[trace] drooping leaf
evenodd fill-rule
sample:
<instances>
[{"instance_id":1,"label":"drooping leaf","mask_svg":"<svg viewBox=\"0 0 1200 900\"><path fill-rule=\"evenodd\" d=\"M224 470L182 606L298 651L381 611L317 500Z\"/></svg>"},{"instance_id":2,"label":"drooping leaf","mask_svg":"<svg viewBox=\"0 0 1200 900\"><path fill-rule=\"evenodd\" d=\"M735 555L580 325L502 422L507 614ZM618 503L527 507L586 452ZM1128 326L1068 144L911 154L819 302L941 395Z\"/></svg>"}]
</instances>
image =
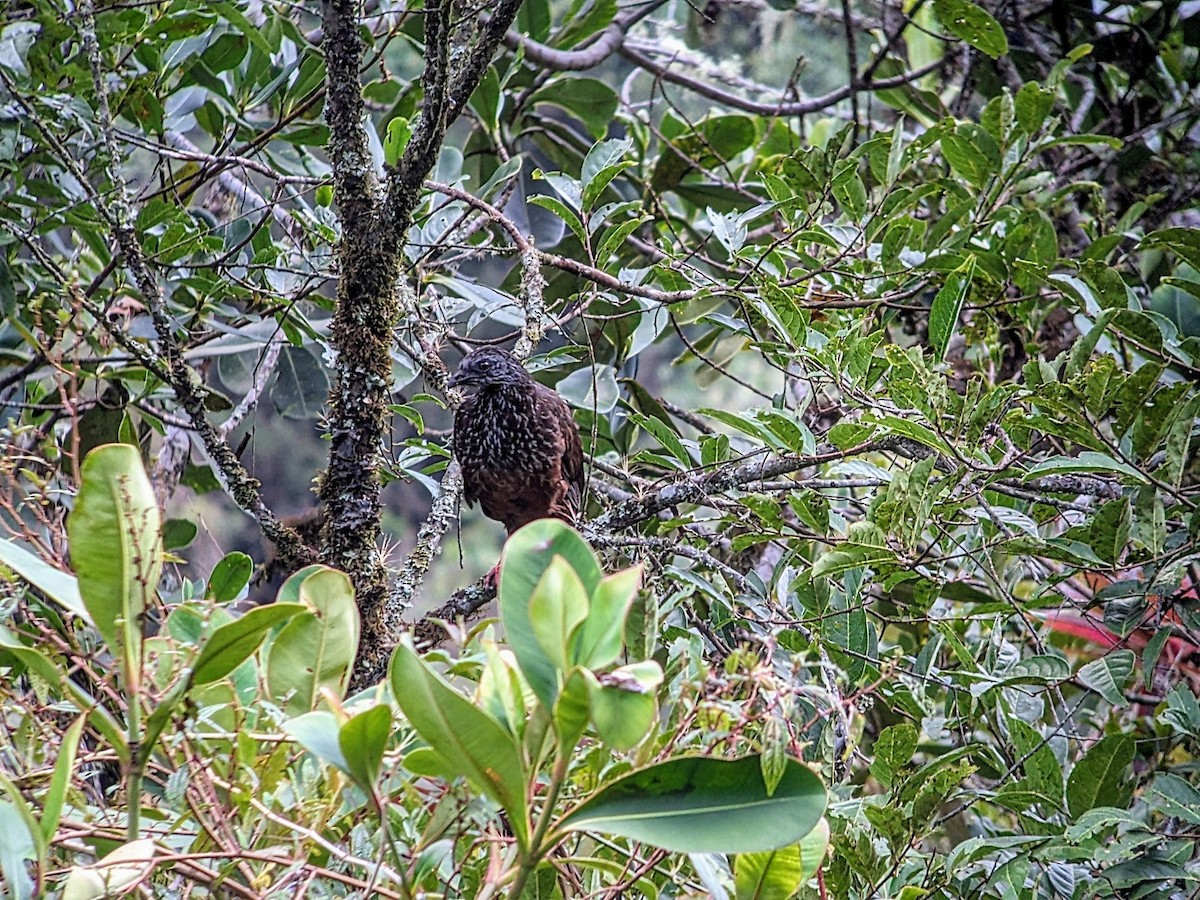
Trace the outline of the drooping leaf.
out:
<instances>
[{"instance_id":1,"label":"drooping leaf","mask_svg":"<svg viewBox=\"0 0 1200 900\"><path fill-rule=\"evenodd\" d=\"M257 650L268 631L281 622L308 611L307 607L302 604L277 603L252 609L241 617L218 627L203 643L201 651L193 665L192 682L196 685L204 685L223 678L239 666Z\"/></svg>"},{"instance_id":2,"label":"drooping leaf","mask_svg":"<svg viewBox=\"0 0 1200 900\"><path fill-rule=\"evenodd\" d=\"M406 635L393 656L389 679L394 697L408 721L435 753L456 774L464 777L498 803L508 814L509 824L521 843L528 841L528 816L525 798L525 777L519 749L513 736L494 719L456 691L422 662Z\"/></svg>"},{"instance_id":3,"label":"drooping leaf","mask_svg":"<svg viewBox=\"0 0 1200 900\"><path fill-rule=\"evenodd\" d=\"M79 594L77 579L72 575L50 565L11 539L1 539L0 544L0 562L42 592L49 598L86 622L90 622L90 616Z\"/></svg>"},{"instance_id":4,"label":"drooping leaf","mask_svg":"<svg viewBox=\"0 0 1200 900\"><path fill-rule=\"evenodd\" d=\"M1135 741L1132 735L1122 733L1107 735L1100 739L1073 767L1068 778L1066 792L1068 809L1072 817L1077 820L1086 812L1100 805L1123 807L1132 794L1133 784L1127 776L1127 771L1134 758Z\"/></svg>"},{"instance_id":5,"label":"drooping leaf","mask_svg":"<svg viewBox=\"0 0 1200 900\"><path fill-rule=\"evenodd\" d=\"M314 709L324 688L339 696L344 694L358 649L360 625L353 587L348 577L337 570L318 566L304 569L292 576L279 592L280 599L292 596L309 611L294 616L266 643L266 681L270 696L293 716Z\"/></svg>"},{"instance_id":6,"label":"drooping leaf","mask_svg":"<svg viewBox=\"0 0 1200 900\"><path fill-rule=\"evenodd\" d=\"M1078 670L1077 677L1081 683L1100 694L1107 701L1117 707L1129 705L1124 690L1124 685L1132 674L1136 655L1132 650L1115 650L1100 658L1086 664Z\"/></svg>"},{"instance_id":7,"label":"drooping leaf","mask_svg":"<svg viewBox=\"0 0 1200 900\"><path fill-rule=\"evenodd\" d=\"M969 0L935 0L934 9L941 25L951 33L987 55L995 59L1008 53L1008 42L1003 28L989 13Z\"/></svg>"},{"instance_id":8,"label":"drooping leaf","mask_svg":"<svg viewBox=\"0 0 1200 900\"><path fill-rule=\"evenodd\" d=\"M767 794L758 757L751 756L729 761L703 757L685 757L654 765L627 775L610 784L566 816L561 825L568 830L587 830L622 836L674 852L693 853L744 853L774 850L797 842L814 828L824 813L827 794L819 778L803 764L792 761L772 796Z\"/></svg>"},{"instance_id":9,"label":"drooping leaf","mask_svg":"<svg viewBox=\"0 0 1200 900\"><path fill-rule=\"evenodd\" d=\"M137 448L126 444L107 444L92 450L81 467L81 484L75 506L67 522L72 564L77 576L80 595L101 635L122 661L127 683L135 685L141 663L142 617L157 589L162 563L161 518L152 487L144 469Z\"/></svg>"},{"instance_id":10,"label":"drooping leaf","mask_svg":"<svg viewBox=\"0 0 1200 900\"><path fill-rule=\"evenodd\" d=\"M371 792L378 777L391 731L392 720L390 708L382 703L352 716L338 731L337 740L349 773L365 791Z\"/></svg>"}]
</instances>

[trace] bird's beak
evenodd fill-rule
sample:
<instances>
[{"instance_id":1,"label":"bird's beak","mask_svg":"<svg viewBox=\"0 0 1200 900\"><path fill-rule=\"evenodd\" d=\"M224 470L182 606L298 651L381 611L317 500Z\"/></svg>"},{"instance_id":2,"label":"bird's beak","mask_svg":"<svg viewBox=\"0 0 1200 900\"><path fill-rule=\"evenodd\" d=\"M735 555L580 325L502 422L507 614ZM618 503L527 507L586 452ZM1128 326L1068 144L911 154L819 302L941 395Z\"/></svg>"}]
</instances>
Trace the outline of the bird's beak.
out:
<instances>
[{"instance_id":1,"label":"bird's beak","mask_svg":"<svg viewBox=\"0 0 1200 900\"><path fill-rule=\"evenodd\" d=\"M447 386L452 388L465 386L474 383L474 380L469 373L458 371L448 381Z\"/></svg>"}]
</instances>

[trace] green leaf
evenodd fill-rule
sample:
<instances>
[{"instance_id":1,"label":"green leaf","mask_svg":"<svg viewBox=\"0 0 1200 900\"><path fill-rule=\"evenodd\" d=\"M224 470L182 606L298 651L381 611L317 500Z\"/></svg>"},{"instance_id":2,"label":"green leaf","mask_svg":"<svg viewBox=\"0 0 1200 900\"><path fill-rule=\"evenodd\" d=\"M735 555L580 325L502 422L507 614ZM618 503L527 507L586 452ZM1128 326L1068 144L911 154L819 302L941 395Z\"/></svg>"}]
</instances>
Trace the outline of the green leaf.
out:
<instances>
[{"instance_id":1,"label":"green leaf","mask_svg":"<svg viewBox=\"0 0 1200 900\"><path fill-rule=\"evenodd\" d=\"M1155 778L1150 790L1148 800L1159 812L1166 816L1179 819L1191 825L1200 825L1200 791L1178 776L1170 773L1160 772Z\"/></svg>"},{"instance_id":2,"label":"green leaf","mask_svg":"<svg viewBox=\"0 0 1200 900\"><path fill-rule=\"evenodd\" d=\"M917 746L919 734L915 726L908 723L900 723L884 729L876 740L873 749L873 759L870 766L871 773L886 787L892 784L897 773L910 762Z\"/></svg>"},{"instance_id":3,"label":"green leaf","mask_svg":"<svg viewBox=\"0 0 1200 900\"><path fill-rule=\"evenodd\" d=\"M52 566L11 539L2 539L0 543L0 562L69 612L90 623L90 616L79 594L77 579L72 575Z\"/></svg>"},{"instance_id":4,"label":"green leaf","mask_svg":"<svg viewBox=\"0 0 1200 900\"><path fill-rule=\"evenodd\" d=\"M280 601L293 596L310 611L294 617L268 641L265 656L266 683L270 697L292 715L312 710L318 703L323 687L342 697L348 682L358 647L360 627L353 587L345 573L322 566L312 566L292 575L279 592Z\"/></svg>"},{"instance_id":5,"label":"green leaf","mask_svg":"<svg viewBox=\"0 0 1200 900\"><path fill-rule=\"evenodd\" d=\"M636 164L631 160L622 160L632 145L632 141L625 139L602 140L592 147L582 163L580 178L582 189L581 207L583 211L590 212L601 195L613 178L625 169Z\"/></svg>"},{"instance_id":6,"label":"green leaf","mask_svg":"<svg viewBox=\"0 0 1200 900\"><path fill-rule=\"evenodd\" d=\"M1147 476L1135 468L1108 455L1094 451L1082 451L1075 457L1058 456L1045 460L1031 468L1023 477L1026 481L1042 476L1075 473L1105 473L1126 475L1142 483L1148 483Z\"/></svg>"},{"instance_id":7,"label":"green leaf","mask_svg":"<svg viewBox=\"0 0 1200 900\"><path fill-rule=\"evenodd\" d=\"M595 261L597 265L604 266L612 255L625 244L626 240L632 233L652 218L648 216L637 216L608 229L601 240L595 252Z\"/></svg>"},{"instance_id":8,"label":"green leaf","mask_svg":"<svg viewBox=\"0 0 1200 900\"><path fill-rule=\"evenodd\" d=\"M663 678L662 670L655 661L645 661L624 666L589 682L592 720L600 737L615 750L623 752L632 749L645 737L653 724L658 712L656 691Z\"/></svg>"},{"instance_id":9,"label":"green leaf","mask_svg":"<svg viewBox=\"0 0 1200 900\"><path fill-rule=\"evenodd\" d=\"M975 257L969 256L966 262L948 276L946 281L933 300L929 321L929 343L936 360L943 360L960 315L962 307L969 292L975 269Z\"/></svg>"},{"instance_id":10,"label":"green leaf","mask_svg":"<svg viewBox=\"0 0 1200 900\"><path fill-rule=\"evenodd\" d=\"M961 135L950 133L941 135L940 143L942 154L953 171L978 188L982 188L993 173L993 166L985 155L967 138Z\"/></svg>"},{"instance_id":11,"label":"green leaf","mask_svg":"<svg viewBox=\"0 0 1200 900\"><path fill-rule=\"evenodd\" d=\"M1036 82L1031 81L1024 83L1017 93L1014 102L1017 121L1020 128L1028 134L1033 134L1042 127L1053 106L1054 94L1046 90Z\"/></svg>"},{"instance_id":12,"label":"green leaf","mask_svg":"<svg viewBox=\"0 0 1200 900\"><path fill-rule=\"evenodd\" d=\"M162 538L164 550L180 549L190 544L198 532L197 524L187 519L168 519L163 523Z\"/></svg>"},{"instance_id":13,"label":"green leaf","mask_svg":"<svg viewBox=\"0 0 1200 900\"><path fill-rule=\"evenodd\" d=\"M1101 658L1088 663L1081 667L1077 674L1079 681L1090 689L1098 693L1111 704L1117 707L1122 707L1129 704L1124 692L1124 686L1133 672L1135 657L1134 651L1125 649L1113 651Z\"/></svg>"},{"instance_id":14,"label":"green leaf","mask_svg":"<svg viewBox=\"0 0 1200 900\"><path fill-rule=\"evenodd\" d=\"M1162 712L1161 718L1182 734L1188 734L1194 737L1200 737L1200 703L1194 695L1182 681L1171 691L1166 696L1167 709Z\"/></svg>"},{"instance_id":15,"label":"green leaf","mask_svg":"<svg viewBox=\"0 0 1200 900\"><path fill-rule=\"evenodd\" d=\"M525 775L520 752L513 735L429 669L413 649L410 638L406 634L393 656L389 678L394 698L409 722L421 737L455 773L464 777L498 803L508 813L509 823L522 847L528 844L528 815L525 799Z\"/></svg>"},{"instance_id":16,"label":"green leaf","mask_svg":"<svg viewBox=\"0 0 1200 900\"><path fill-rule=\"evenodd\" d=\"M552 709L558 686L558 669L539 641L530 616L530 601L543 574L557 555L566 561L578 576L589 597L600 583L602 573L591 549L578 533L559 520L542 519L525 526L510 537L504 549L499 584L499 608L508 642L529 685L548 710Z\"/></svg>"},{"instance_id":17,"label":"green leaf","mask_svg":"<svg viewBox=\"0 0 1200 900\"><path fill-rule=\"evenodd\" d=\"M1110 564L1117 564L1128 547L1130 531L1132 526L1132 512L1128 498L1121 498L1104 504L1092 519L1088 533L1088 543L1099 558Z\"/></svg>"},{"instance_id":18,"label":"green leaf","mask_svg":"<svg viewBox=\"0 0 1200 900\"><path fill-rule=\"evenodd\" d=\"M375 782L379 775L383 758L391 732L392 719L390 709L387 705L379 704L353 716L338 730L337 740L349 773L360 787L369 794L373 794Z\"/></svg>"},{"instance_id":19,"label":"green leaf","mask_svg":"<svg viewBox=\"0 0 1200 900\"><path fill-rule=\"evenodd\" d=\"M555 556L540 578L529 603L529 616L533 631L542 649L555 665L561 674L565 674L570 665L568 651L578 626L587 618L589 601L579 577L563 557Z\"/></svg>"},{"instance_id":20,"label":"green leaf","mask_svg":"<svg viewBox=\"0 0 1200 900\"><path fill-rule=\"evenodd\" d=\"M567 402L578 408L606 416L615 408L620 398L620 390L616 380L614 367L606 364L598 364L594 366L584 366L576 370L557 383L556 388Z\"/></svg>"},{"instance_id":21,"label":"green leaf","mask_svg":"<svg viewBox=\"0 0 1200 900\"><path fill-rule=\"evenodd\" d=\"M777 850L738 854L734 863L735 896L740 900L787 900L797 892L805 881L800 845L791 845Z\"/></svg>"},{"instance_id":22,"label":"green leaf","mask_svg":"<svg viewBox=\"0 0 1200 900\"><path fill-rule=\"evenodd\" d=\"M641 584L642 566L638 565L604 577L593 593L586 619L576 632L571 651L571 663L599 670L609 665L619 657L622 648L625 623L631 606Z\"/></svg>"},{"instance_id":23,"label":"green leaf","mask_svg":"<svg viewBox=\"0 0 1200 900\"><path fill-rule=\"evenodd\" d=\"M86 720L86 714L78 717L63 734L58 750L58 755L49 787L42 805L42 814L40 822L41 834L47 845L56 834L63 810L67 791L74 773L76 754Z\"/></svg>"},{"instance_id":24,"label":"green leaf","mask_svg":"<svg viewBox=\"0 0 1200 900\"><path fill-rule=\"evenodd\" d=\"M308 607L301 604L277 603L252 609L242 616L217 628L205 641L193 666L191 680L194 685L205 685L223 678L239 666L257 650L267 632L278 623L308 611Z\"/></svg>"},{"instance_id":25,"label":"green leaf","mask_svg":"<svg viewBox=\"0 0 1200 900\"><path fill-rule=\"evenodd\" d=\"M327 710L317 710L291 718L283 724L283 729L306 750L350 775L350 769L340 746L338 721L335 715Z\"/></svg>"},{"instance_id":26,"label":"green leaf","mask_svg":"<svg viewBox=\"0 0 1200 900\"><path fill-rule=\"evenodd\" d=\"M1029 787L1052 801L1057 812L1063 804L1064 782L1062 766L1049 743L1033 725L1017 717L1010 717L1008 721L1010 735L1018 758L1022 760L1022 764Z\"/></svg>"},{"instance_id":27,"label":"green leaf","mask_svg":"<svg viewBox=\"0 0 1200 900\"><path fill-rule=\"evenodd\" d=\"M1121 807L1128 803L1132 795L1133 783L1128 777L1127 771L1134 758L1136 746L1133 736L1129 734L1110 734L1100 739L1073 767L1068 778L1066 792L1068 809L1073 819L1077 820L1086 812L1101 805Z\"/></svg>"},{"instance_id":28,"label":"green leaf","mask_svg":"<svg viewBox=\"0 0 1200 900\"><path fill-rule=\"evenodd\" d=\"M13 900L32 900L34 884L28 875L26 861L37 857L37 850L27 821L18 807L12 802L0 801L0 831L5 837L0 843L0 872Z\"/></svg>"},{"instance_id":29,"label":"green leaf","mask_svg":"<svg viewBox=\"0 0 1200 900\"><path fill-rule=\"evenodd\" d=\"M553 212L565 223L580 242L586 244L587 240L586 230L578 214L566 203L557 197L545 194L528 197L528 202Z\"/></svg>"},{"instance_id":30,"label":"green leaf","mask_svg":"<svg viewBox=\"0 0 1200 900\"><path fill-rule=\"evenodd\" d=\"M127 685L137 686L140 676L142 640L142 617L156 591L162 565L161 518L152 487L144 471L138 448L125 444L107 444L90 452L82 465L79 494L67 524L72 563L78 579L79 592L99 633L122 661Z\"/></svg>"},{"instance_id":31,"label":"green leaf","mask_svg":"<svg viewBox=\"0 0 1200 900\"><path fill-rule=\"evenodd\" d=\"M1008 43L1003 28L988 12L967 0L934 0L934 10L942 26L952 34L994 59L998 58L1008 53Z\"/></svg>"},{"instance_id":32,"label":"green leaf","mask_svg":"<svg viewBox=\"0 0 1200 900\"><path fill-rule=\"evenodd\" d=\"M608 785L564 818L562 828L618 835L670 851L688 853L746 853L773 850L793 844L813 830L825 812L826 792L819 778L806 766L792 759L772 796L766 790L758 757L750 756L728 761L705 757L683 757L633 772Z\"/></svg>"},{"instance_id":33,"label":"green leaf","mask_svg":"<svg viewBox=\"0 0 1200 900\"><path fill-rule=\"evenodd\" d=\"M595 676L581 668L575 668L568 675L556 700L553 715L555 728L559 741L560 752L565 752L575 747L582 736L591 717L590 695Z\"/></svg>"},{"instance_id":34,"label":"green leaf","mask_svg":"<svg viewBox=\"0 0 1200 900\"><path fill-rule=\"evenodd\" d=\"M531 103L547 103L558 107L579 119L596 139L605 138L618 106L618 98L615 92L602 81L590 78L568 76L555 78L534 93L530 99Z\"/></svg>"},{"instance_id":35,"label":"green leaf","mask_svg":"<svg viewBox=\"0 0 1200 900\"><path fill-rule=\"evenodd\" d=\"M226 555L214 567L205 590L205 598L220 603L228 603L237 598L248 583L253 573L253 561L248 555L239 551L235 551Z\"/></svg>"},{"instance_id":36,"label":"green leaf","mask_svg":"<svg viewBox=\"0 0 1200 900\"><path fill-rule=\"evenodd\" d=\"M1027 657L1019 660L999 674L1004 684L1008 685L1021 684L1054 684L1070 677L1070 667L1066 660L1059 656L1046 654Z\"/></svg>"}]
</instances>

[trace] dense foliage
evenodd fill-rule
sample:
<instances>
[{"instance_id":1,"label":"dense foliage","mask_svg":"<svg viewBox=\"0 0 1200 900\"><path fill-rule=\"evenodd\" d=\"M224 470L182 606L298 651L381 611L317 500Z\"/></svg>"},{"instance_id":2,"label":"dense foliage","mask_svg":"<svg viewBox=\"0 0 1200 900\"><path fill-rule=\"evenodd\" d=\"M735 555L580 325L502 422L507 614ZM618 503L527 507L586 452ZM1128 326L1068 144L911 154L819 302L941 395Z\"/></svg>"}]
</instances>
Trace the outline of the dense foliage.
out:
<instances>
[{"instance_id":1,"label":"dense foliage","mask_svg":"<svg viewBox=\"0 0 1200 900\"><path fill-rule=\"evenodd\" d=\"M324 4L321 15L253 2L70 5L37 0L6 5L0 31L0 432L3 436L0 626L0 882L11 896L310 896L1185 897L1199 879L1200 439L1199 15L1183 3L1038 6L967 2L625 4L607 0ZM470 345L508 345L573 405L591 467L587 513L578 530L537 522L505 551L496 622L482 618L496 593L483 581L450 593L431 567L456 516L461 480L449 454L447 368ZM495 561L479 526L462 548L475 573ZM310 436L319 435L320 471L304 469ZM248 522L272 547L265 557L245 535Z\"/></svg>"}]
</instances>

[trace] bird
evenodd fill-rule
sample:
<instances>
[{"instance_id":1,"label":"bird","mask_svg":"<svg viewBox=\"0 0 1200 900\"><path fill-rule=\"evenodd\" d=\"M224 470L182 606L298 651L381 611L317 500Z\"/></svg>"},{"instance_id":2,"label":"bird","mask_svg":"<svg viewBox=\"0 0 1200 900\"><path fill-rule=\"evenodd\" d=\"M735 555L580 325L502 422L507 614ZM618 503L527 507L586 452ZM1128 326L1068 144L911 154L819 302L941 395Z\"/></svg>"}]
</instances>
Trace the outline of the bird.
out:
<instances>
[{"instance_id":1,"label":"bird","mask_svg":"<svg viewBox=\"0 0 1200 900\"><path fill-rule=\"evenodd\" d=\"M580 433L567 404L558 393L534 380L513 354L496 347L480 347L467 354L448 383L449 387L473 389L455 413L452 451L461 466L464 498L471 507L477 500L486 516L502 523L509 535L538 518L556 518L574 526L580 513L586 483ZM496 567L489 573L488 580L495 587Z\"/></svg>"}]
</instances>

